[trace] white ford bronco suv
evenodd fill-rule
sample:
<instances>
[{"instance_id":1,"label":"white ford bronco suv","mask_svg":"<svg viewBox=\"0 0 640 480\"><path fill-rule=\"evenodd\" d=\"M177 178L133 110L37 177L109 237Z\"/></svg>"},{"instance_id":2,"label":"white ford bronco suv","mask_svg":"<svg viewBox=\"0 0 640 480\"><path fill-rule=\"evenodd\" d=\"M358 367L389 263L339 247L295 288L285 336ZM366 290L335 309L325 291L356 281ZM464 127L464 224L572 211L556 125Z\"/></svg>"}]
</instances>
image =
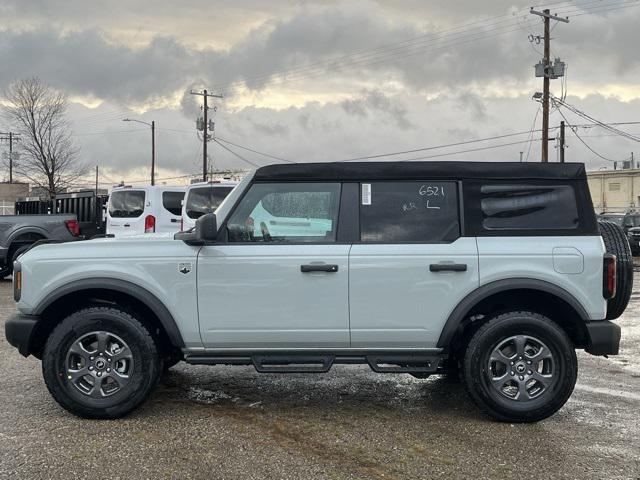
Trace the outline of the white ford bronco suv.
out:
<instances>
[{"instance_id":1,"label":"white ford bronco suv","mask_svg":"<svg viewBox=\"0 0 640 480\"><path fill-rule=\"evenodd\" d=\"M578 369L575 348L599 355L618 354L621 328L609 321L621 315L629 299L633 272L626 237L616 225L596 222L583 164L540 164L457 162L372 162L273 165L250 173L213 213L199 217L194 231L177 233L175 237L103 238L66 244L38 245L22 255L15 264L14 293L18 311L6 322L6 339L24 355L40 357L46 386L59 404L80 417L117 418L135 409L151 394L164 368L179 362L210 365L253 365L258 372L326 372L335 364L368 364L374 372L408 373L422 379L432 374L458 374L475 403L486 413L501 421L530 422L545 419L562 407L573 391Z\"/></svg>"}]
</instances>

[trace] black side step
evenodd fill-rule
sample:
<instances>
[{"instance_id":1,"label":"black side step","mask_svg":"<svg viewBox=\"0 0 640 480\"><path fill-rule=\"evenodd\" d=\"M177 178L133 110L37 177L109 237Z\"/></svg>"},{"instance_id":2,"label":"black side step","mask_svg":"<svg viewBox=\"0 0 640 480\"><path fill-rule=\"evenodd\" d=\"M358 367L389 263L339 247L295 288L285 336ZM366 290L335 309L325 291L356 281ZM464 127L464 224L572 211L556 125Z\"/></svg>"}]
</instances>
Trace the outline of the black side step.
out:
<instances>
[{"instance_id":1,"label":"black side step","mask_svg":"<svg viewBox=\"0 0 640 480\"><path fill-rule=\"evenodd\" d=\"M333 365L334 359L334 355L252 355L252 362L257 372L264 373L324 373L329 371Z\"/></svg>"},{"instance_id":2,"label":"black side step","mask_svg":"<svg viewBox=\"0 0 640 480\"><path fill-rule=\"evenodd\" d=\"M250 356L223 356L201 355L187 355L184 362L195 365L252 365L252 361Z\"/></svg>"},{"instance_id":3,"label":"black side step","mask_svg":"<svg viewBox=\"0 0 640 480\"><path fill-rule=\"evenodd\" d=\"M379 373L436 373L441 357L436 355L432 355L410 354L406 355L384 354L378 355L367 355L367 362L373 371Z\"/></svg>"}]
</instances>

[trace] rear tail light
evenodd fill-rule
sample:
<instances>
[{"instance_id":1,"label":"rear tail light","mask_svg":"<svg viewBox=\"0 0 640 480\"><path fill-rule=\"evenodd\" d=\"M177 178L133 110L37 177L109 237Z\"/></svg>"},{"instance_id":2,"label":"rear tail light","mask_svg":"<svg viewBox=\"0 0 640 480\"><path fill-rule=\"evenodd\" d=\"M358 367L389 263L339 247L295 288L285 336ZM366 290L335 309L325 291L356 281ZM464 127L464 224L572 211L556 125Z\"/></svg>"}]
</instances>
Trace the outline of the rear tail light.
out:
<instances>
[{"instance_id":1,"label":"rear tail light","mask_svg":"<svg viewBox=\"0 0 640 480\"><path fill-rule=\"evenodd\" d=\"M68 230L72 235L72 236L76 237L80 235L80 229L79 224L77 220L67 220L66 219L65 224Z\"/></svg>"},{"instance_id":2,"label":"rear tail light","mask_svg":"<svg viewBox=\"0 0 640 480\"><path fill-rule=\"evenodd\" d=\"M152 215L147 215L145 218L145 233L154 233L155 231L155 224L156 220L154 216Z\"/></svg>"},{"instance_id":3,"label":"rear tail light","mask_svg":"<svg viewBox=\"0 0 640 480\"><path fill-rule=\"evenodd\" d=\"M610 254L605 254L603 261L603 295L605 299L609 299L614 297L616 293L617 268L617 264L616 257Z\"/></svg>"}]
</instances>

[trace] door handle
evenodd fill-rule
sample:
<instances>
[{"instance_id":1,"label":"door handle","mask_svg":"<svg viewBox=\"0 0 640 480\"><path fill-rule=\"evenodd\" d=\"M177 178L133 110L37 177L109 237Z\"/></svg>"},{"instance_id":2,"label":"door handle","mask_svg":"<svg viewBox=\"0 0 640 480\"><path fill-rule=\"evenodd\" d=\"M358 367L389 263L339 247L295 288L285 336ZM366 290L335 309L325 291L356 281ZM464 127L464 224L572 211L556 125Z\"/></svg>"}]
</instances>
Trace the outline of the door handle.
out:
<instances>
[{"instance_id":1,"label":"door handle","mask_svg":"<svg viewBox=\"0 0 640 480\"><path fill-rule=\"evenodd\" d=\"M130 224L125 224L122 226L126 227L130 227Z\"/></svg>"},{"instance_id":2,"label":"door handle","mask_svg":"<svg viewBox=\"0 0 640 480\"><path fill-rule=\"evenodd\" d=\"M338 271L338 265L332 264L304 264L300 266L300 271L304 273L313 272L325 272L334 273Z\"/></svg>"},{"instance_id":3,"label":"door handle","mask_svg":"<svg viewBox=\"0 0 640 480\"><path fill-rule=\"evenodd\" d=\"M171 223L176 223L180 222L180 219L172 218L170 219Z\"/></svg>"},{"instance_id":4,"label":"door handle","mask_svg":"<svg viewBox=\"0 0 640 480\"><path fill-rule=\"evenodd\" d=\"M430 264L429 269L432 272L441 272L445 271L462 272L467 271L467 264L455 263L440 263L436 264Z\"/></svg>"}]
</instances>

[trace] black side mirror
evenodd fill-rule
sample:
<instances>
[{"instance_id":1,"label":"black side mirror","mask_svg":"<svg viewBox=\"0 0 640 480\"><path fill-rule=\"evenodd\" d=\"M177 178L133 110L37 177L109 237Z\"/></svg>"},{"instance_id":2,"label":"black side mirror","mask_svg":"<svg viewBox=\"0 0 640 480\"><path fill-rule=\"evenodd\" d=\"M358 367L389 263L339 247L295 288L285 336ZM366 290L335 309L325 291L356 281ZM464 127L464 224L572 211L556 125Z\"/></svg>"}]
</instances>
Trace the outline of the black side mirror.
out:
<instances>
[{"instance_id":1,"label":"black side mirror","mask_svg":"<svg viewBox=\"0 0 640 480\"><path fill-rule=\"evenodd\" d=\"M197 220L195 228L185 232L179 232L174 235L174 239L183 241L189 245L196 246L204 245L206 243L215 241L217 237L217 221L215 213L210 213L202 216Z\"/></svg>"},{"instance_id":2,"label":"black side mirror","mask_svg":"<svg viewBox=\"0 0 640 480\"><path fill-rule=\"evenodd\" d=\"M217 219L215 213L209 213L200 217L196 222L195 233L197 238L205 242L211 242L216 240L218 227L217 226Z\"/></svg>"}]
</instances>

